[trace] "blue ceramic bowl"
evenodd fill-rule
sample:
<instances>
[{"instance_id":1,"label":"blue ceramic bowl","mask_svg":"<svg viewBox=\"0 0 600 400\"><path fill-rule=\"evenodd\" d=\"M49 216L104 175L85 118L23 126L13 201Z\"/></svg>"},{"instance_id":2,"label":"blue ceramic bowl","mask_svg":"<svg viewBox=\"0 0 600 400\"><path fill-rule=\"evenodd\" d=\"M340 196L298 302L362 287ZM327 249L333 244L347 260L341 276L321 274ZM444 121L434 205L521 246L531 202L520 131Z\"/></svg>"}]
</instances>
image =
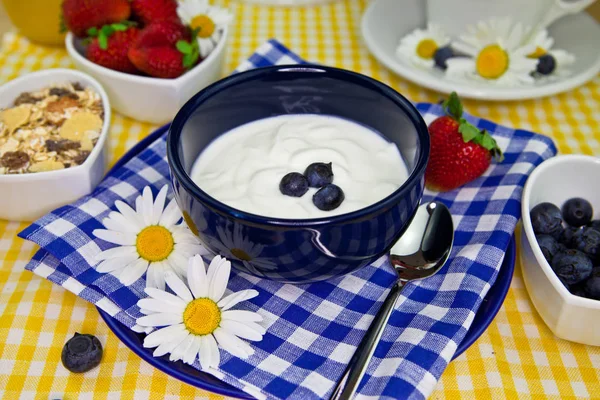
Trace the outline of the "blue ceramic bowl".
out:
<instances>
[{"instance_id":1,"label":"blue ceramic bowl","mask_svg":"<svg viewBox=\"0 0 600 400\"><path fill-rule=\"evenodd\" d=\"M262 68L233 75L206 88L190 99L177 114L170 128L167 143L167 153L176 200L190 229L196 233L209 250L230 259L235 268L256 276L284 282L301 283L323 280L352 272L374 261L387 252L408 226L422 197L425 170L429 155L429 136L426 124L418 112L408 100L386 85L363 75L335 68L309 65L294 65ZM193 182L188 174L199 154L218 136L243 124L264 118L285 114L307 114L336 116L355 121L379 132L398 146L410 173L408 180L390 196L368 207L351 213L316 219L279 219L257 215L231 208L208 195Z\"/></svg>"}]
</instances>

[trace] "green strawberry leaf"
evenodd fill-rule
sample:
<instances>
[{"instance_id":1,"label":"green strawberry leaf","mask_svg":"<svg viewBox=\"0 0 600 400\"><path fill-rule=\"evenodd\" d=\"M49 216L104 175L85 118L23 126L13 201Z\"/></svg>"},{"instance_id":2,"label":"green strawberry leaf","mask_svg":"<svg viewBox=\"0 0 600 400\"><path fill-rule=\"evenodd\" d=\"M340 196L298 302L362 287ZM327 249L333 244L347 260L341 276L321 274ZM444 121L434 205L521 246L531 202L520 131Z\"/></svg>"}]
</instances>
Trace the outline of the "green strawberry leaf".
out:
<instances>
[{"instance_id":1,"label":"green strawberry leaf","mask_svg":"<svg viewBox=\"0 0 600 400\"><path fill-rule=\"evenodd\" d=\"M116 23L110 25L113 30L116 31L126 31L129 27L128 25L121 23Z\"/></svg>"},{"instance_id":2,"label":"green strawberry leaf","mask_svg":"<svg viewBox=\"0 0 600 400\"><path fill-rule=\"evenodd\" d=\"M462 135L463 139L465 142L469 142L475 139L480 135L480 131L476 127L469 123L463 118L461 118L458 130Z\"/></svg>"},{"instance_id":3,"label":"green strawberry leaf","mask_svg":"<svg viewBox=\"0 0 600 400\"><path fill-rule=\"evenodd\" d=\"M186 55L187 55L191 54L193 50L193 46L189 43L188 42L183 40L179 40L176 44L177 49L182 53Z\"/></svg>"},{"instance_id":4,"label":"green strawberry leaf","mask_svg":"<svg viewBox=\"0 0 600 400\"><path fill-rule=\"evenodd\" d=\"M90 36L94 37L98 36L99 32L99 31L96 27L92 27L87 30L87 34Z\"/></svg>"},{"instance_id":5,"label":"green strawberry leaf","mask_svg":"<svg viewBox=\"0 0 600 400\"><path fill-rule=\"evenodd\" d=\"M68 30L64 18L64 16L61 12L59 22L59 33L66 33Z\"/></svg>"},{"instance_id":6,"label":"green strawberry leaf","mask_svg":"<svg viewBox=\"0 0 600 400\"><path fill-rule=\"evenodd\" d=\"M459 98L456 92L452 92L449 98L445 101L444 101L442 105L446 114L450 116L456 120L456 121L460 121L462 117L463 111L463 107Z\"/></svg>"}]
</instances>

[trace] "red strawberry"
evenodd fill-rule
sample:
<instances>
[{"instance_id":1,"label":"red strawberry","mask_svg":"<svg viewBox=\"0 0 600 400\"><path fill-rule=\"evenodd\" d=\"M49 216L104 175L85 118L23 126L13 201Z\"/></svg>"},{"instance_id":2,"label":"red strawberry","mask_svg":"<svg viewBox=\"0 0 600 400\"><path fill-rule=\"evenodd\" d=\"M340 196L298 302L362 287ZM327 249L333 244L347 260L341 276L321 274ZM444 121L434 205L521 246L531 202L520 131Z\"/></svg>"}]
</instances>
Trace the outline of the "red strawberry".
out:
<instances>
[{"instance_id":1,"label":"red strawberry","mask_svg":"<svg viewBox=\"0 0 600 400\"><path fill-rule=\"evenodd\" d=\"M131 7L134 15L144 24L149 24L158 21L171 20L177 22L181 22L177 14L177 0L131 0Z\"/></svg>"},{"instance_id":2,"label":"red strawberry","mask_svg":"<svg viewBox=\"0 0 600 400\"><path fill-rule=\"evenodd\" d=\"M174 46L178 41L183 40L189 41L191 37L189 30L185 26L178 22L168 21L159 21L150 24L140 31L140 33L133 46L137 48L149 47Z\"/></svg>"},{"instance_id":3,"label":"red strawberry","mask_svg":"<svg viewBox=\"0 0 600 400\"><path fill-rule=\"evenodd\" d=\"M429 130L431 141L430 157L425 174L426 187L431 190L438 191L448 191L461 186L475 179L484 173L490 165L492 156L502 161L503 157L501 151L492 136L485 131L481 131L462 118L463 109L457 94L453 92L448 100L443 104L447 115L438 118L429 125Z\"/></svg>"},{"instance_id":4,"label":"red strawberry","mask_svg":"<svg viewBox=\"0 0 600 400\"><path fill-rule=\"evenodd\" d=\"M129 19L131 12L131 8L128 0L64 0L62 4L62 17L65 27L78 37L85 37L88 30L90 28L118 22Z\"/></svg>"},{"instance_id":5,"label":"red strawberry","mask_svg":"<svg viewBox=\"0 0 600 400\"><path fill-rule=\"evenodd\" d=\"M129 49L129 58L134 65L141 71L153 77L162 78L176 78L185 73L187 69L183 62L184 54L174 47L163 46L161 47L134 48Z\"/></svg>"},{"instance_id":6,"label":"red strawberry","mask_svg":"<svg viewBox=\"0 0 600 400\"><path fill-rule=\"evenodd\" d=\"M128 57L128 52L132 44L139 34L139 30L134 27L128 27L122 24L113 24L111 25L106 25L99 30L94 31L92 28L92 33L96 33L98 37L93 39L87 48L86 56L90 61L110 69L133 74L138 72L134 64L132 64Z\"/></svg>"}]
</instances>

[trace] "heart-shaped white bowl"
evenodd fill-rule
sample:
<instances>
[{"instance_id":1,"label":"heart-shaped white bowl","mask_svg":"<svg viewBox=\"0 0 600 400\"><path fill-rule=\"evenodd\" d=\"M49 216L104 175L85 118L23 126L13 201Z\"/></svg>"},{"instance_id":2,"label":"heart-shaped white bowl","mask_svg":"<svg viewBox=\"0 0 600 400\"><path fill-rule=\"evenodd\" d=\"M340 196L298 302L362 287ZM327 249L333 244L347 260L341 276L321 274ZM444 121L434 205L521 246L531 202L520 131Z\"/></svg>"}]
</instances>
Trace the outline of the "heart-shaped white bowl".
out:
<instances>
[{"instance_id":1,"label":"heart-shaped white bowl","mask_svg":"<svg viewBox=\"0 0 600 400\"><path fill-rule=\"evenodd\" d=\"M589 345L600 346L600 301L577 296L571 293L561 282L545 258L537 243L529 214L532 208L543 202L551 202L560 208L566 200L575 197L581 197L591 202L594 207L594 219L600 219L600 187L596 184L600 176L600 159L594 157L581 155L565 155L549 159L536 168L527 180L522 197L522 227L520 256L525 284L534 305L542 318L555 335L560 338Z\"/></svg>"}]
</instances>

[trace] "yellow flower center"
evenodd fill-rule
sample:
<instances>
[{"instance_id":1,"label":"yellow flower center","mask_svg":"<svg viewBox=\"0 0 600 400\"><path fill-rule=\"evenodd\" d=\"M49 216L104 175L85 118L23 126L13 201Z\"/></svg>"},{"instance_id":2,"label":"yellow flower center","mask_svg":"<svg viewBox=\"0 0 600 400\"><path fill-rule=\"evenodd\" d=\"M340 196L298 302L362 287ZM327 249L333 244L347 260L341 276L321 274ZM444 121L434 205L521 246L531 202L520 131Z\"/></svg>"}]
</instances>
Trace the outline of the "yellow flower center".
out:
<instances>
[{"instance_id":1,"label":"yellow flower center","mask_svg":"<svg viewBox=\"0 0 600 400\"><path fill-rule=\"evenodd\" d=\"M214 22L209 16L205 15L197 15L191 21L190 25L193 30L199 29L197 36L201 38L208 38L212 36L214 32L216 27Z\"/></svg>"},{"instance_id":2,"label":"yellow flower center","mask_svg":"<svg viewBox=\"0 0 600 400\"><path fill-rule=\"evenodd\" d=\"M438 47L436 42L431 39L425 39L420 41L417 47L416 51L418 56L424 59L432 59Z\"/></svg>"},{"instance_id":3,"label":"yellow flower center","mask_svg":"<svg viewBox=\"0 0 600 400\"><path fill-rule=\"evenodd\" d=\"M505 50L495 43L482 49L479 54L476 61L476 69L478 74L484 78L489 79L496 79L502 76L507 71L509 64L509 57Z\"/></svg>"},{"instance_id":4,"label":"yellow flower center","mask_svg":"<svg viewBox=\"0 0 600 400\"><path fill-rule=\"evenodd\" d=\"M189 303L184 311L183 318L184 324L188 331L196 335L205 335L210 334L216 330L220 323L221 319L221 311L216 303L212 300L208 298L198 298Z\"/></svg>"},{"instance_id":5,"label":"yellow flower center","mask_svg":"<svg viewBox=\"0 0 600 400\"><path fill-rule=\"evenodd\" d=\"M137 236L136 243L137 251L141 258L151 262L155 262L164 260L170 255L174 248L174 242L173 237L170 231L164 227L157 225L145 227Z\"/></svg>"},{"instance_id":6,"label":"yellow flower center","mask_svg":"<svg viewBox=\"0 0 600 400\"><path fill-rule=\"evenodd\" d=\"M199 231L196 225L187 211L183 211L183 218L192 233L196 236L198 236L199 232Z\"/></svg>"},{"instance_id":7,"label":"yellow flower center","mask_svg":"<svg viewBox=\"0 0 600 400\"><path fill-rule=\"evenodd\" d=\"M240 260L245 261L251 261L252 259L253 258L244 251L244 250L236 248L234 248L230 250L233 256L234 256Z\"/></svg>"},{"instance_id":8,"label":"yellow flower center","mask_svg":"<svg viewBox=\"0 0 600 400\"><path fill-rule=\"evenodd\" d=\"M536 47L535 51L526 56L529 58L538 58L546 54L546 50L540 47Z\"/></svg>"}]
</instances>

